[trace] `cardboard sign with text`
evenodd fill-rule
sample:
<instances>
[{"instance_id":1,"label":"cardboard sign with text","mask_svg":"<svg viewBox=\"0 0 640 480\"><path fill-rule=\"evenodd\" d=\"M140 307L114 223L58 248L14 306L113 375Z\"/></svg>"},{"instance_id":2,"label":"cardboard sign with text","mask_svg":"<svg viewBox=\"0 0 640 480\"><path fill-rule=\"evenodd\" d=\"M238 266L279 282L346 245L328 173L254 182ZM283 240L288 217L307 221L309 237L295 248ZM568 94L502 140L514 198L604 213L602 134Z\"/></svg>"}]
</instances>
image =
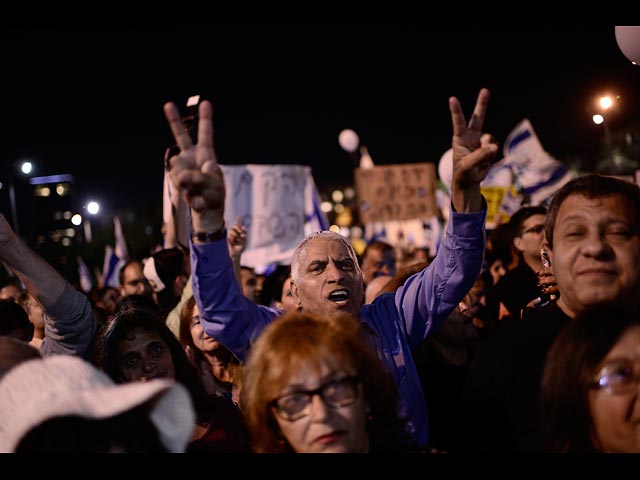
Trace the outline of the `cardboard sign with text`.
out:
<instances>
[{"instance_id":1,"label":"cardboard sign with text","mask_svg":"<svg viewBox=\"0 0 640 480\"><path fill-rule=\"evenodd\" d=\"M223 172L226 189L225 210L225 222L229 229L239 218L248 231L247 247L242 256L242 264L256 268L271 263L288 263L295 247L306 236L306 225L313 222L314 205L312 203L316 188L309 166L297 165L266 165L246 164L244 165L220 165ZM323 229L314 223L313 231Z\"/></svg>"},{"instance_id":2,"label":"cardboard sign with text","mask_svg":"<svg viewBox=\"0 0 640 480\"><path fill-rule=\"evenodd\" d=\"M414 163L379 166L367 169L356 168L354 173L361 223L365 224L369 223L396 220L400 221L405 220L426 218L438 215L435 197L436 181L436 169L434 163Z\"/></svg>"}]
</instances>

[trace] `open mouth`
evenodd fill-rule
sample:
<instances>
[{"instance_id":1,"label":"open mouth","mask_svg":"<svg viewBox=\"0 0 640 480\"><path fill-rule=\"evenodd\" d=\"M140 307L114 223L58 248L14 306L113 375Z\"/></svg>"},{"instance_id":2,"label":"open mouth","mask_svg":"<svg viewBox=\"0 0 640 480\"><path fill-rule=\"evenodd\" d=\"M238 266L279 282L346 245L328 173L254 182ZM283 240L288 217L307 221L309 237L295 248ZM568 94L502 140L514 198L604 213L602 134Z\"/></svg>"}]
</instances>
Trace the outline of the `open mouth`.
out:
<instances>
[{"instance_id":1,"label":"open mouth","mask_svg":"<svg viewBox=\"0 0 640 480\"><path fill-rule=\"evenodd\" d=\"M346 302L350 297L350 293L345 289L340 289L334 291L329 294L328 299L333 302L338 303Z\"/></svg>"}]
</instances>

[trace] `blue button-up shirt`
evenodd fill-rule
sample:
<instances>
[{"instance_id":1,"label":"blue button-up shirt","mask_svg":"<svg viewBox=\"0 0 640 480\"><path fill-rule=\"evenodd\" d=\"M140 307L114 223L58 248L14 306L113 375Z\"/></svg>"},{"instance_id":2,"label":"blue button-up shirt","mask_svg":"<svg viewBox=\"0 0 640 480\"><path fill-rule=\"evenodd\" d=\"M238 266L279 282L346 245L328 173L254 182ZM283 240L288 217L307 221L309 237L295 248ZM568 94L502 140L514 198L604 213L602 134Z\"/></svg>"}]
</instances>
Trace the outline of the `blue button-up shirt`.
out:
<instances>
[{"instance_id":1,"label":"blue button-up shirt","mask_svg":"<svg viewBox=\"0 0 640 480\"><path fill-rule=\"evenodd\" d=\"M422 446L427 445L429 428L426 401L411 352L439 325L443 322L471 288L480 272L485 248L485 226L486 211L462 214L451 211L445 236L435 259L427 268L411 277L394 293L382 294L373 303L362 306L360 320L371 334L378 356L394 379L401 401L401 408L408 417L408 427ZM200 318L205 332L225 345L241 360L245 360L252 339L256 338L263 328L281 314L279 310L256 304L245 298L235 278L226 239L206 244L191 245L191 260L194 296L200 312Z\"/></svg>"}]
</instances>

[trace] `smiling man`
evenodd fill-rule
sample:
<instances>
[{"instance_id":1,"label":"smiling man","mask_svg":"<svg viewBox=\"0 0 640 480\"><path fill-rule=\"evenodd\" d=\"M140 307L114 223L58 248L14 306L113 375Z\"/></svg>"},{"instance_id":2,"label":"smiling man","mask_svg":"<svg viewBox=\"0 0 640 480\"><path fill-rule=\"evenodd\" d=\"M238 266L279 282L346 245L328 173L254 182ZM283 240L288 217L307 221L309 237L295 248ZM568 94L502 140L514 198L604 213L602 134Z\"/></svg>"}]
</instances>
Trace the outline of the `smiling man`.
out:
<instances>
[{"instance_id":1,"label":"smiling man","mask_svg":"<svg viewBox=\"0 0 640 480\"><path fill-rule=\"evenodd\" d=\"M460 410L460 428L456 435L456 442L461 450L506 451L540 451L543 447L538 401L539 387L547 353L564 326L593 309L614 306L637 311L640 297L640 190L637 185L609 177L591 174L570 181L554 195L545 220L545 232L549 246L551 266L559 291L559 299L539 309L527 309L521 320L506 326L480 344L463 390L461 406L474 406Z\"/></svg>"},{"instance_id":2,"label":"smiling man","mask_svg":"<svg viewBox=\"0 0 640 480\"><path fill-rule=\"evenodd\" d=\"M364 305L363 278L353 247L346 238L328 231L311 235L298 246L292 258L291 292L297 304L304 312L332 316L349 316L359 319L366 338L394 379L400 399L399 412L419 444L425 446L428 441L428 423L426 403L411 352L444 320L469 290L479 274L484 254L486 205L480 191L480 183L485 177L497 149L490 136L481 133L489 97L489 90L481 89L471 118L468 123L455 96L449 99L453 130L452 214L447 227L446 237L435 259L430 266L412 277L394 294L381 295L372 304ZM193 231L191 249L194 295L206 333L220 341L240 359L245 359L253 339L282 312L278 310L258 305L246 299L235 279L227 247L224 220L225 185L213 148L212 108L207 101L200 104L200 118L197 143L193 144L182 123L180 114L173 103L165 104L165 113L181 153L170 159L171 178L190 206Z\"/></svg>"}]
</instances>

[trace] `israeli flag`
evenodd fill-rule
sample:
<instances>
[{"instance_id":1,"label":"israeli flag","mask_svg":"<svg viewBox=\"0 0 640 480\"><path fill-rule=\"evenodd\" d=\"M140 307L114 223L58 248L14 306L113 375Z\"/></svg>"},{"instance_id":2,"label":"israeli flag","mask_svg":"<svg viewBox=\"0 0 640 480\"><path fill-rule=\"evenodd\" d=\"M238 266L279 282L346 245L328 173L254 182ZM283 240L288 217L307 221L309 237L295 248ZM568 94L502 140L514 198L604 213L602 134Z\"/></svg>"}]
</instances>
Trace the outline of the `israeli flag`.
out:
<instances>
[{"instance_id":1,"label":"israeli flag","mask_svg":"<svg viewBox=\"0 0 640 480\"><path fill-rule=\"evenodd\" d=\"M86 264L80 256L77 256L76 261L77 259L79 278L80 286L83 292L88 293L93 286L93 280L88 268Z\"/></svg>"},{"instance_id":2,"label":"israeli flag","mask_svg":"<svg viewBox=\"0 0 640 480\"><path fill-rule=\"evenodd\" d=\"M306 176L305 193L305 223L304 230L305 236L314 232L328 230L329 226L326 216L321 208L321 200L314 180L310 169L309 169Z\"/></svg>"},{"instance_id":3,"label":"israeli flag","mask_svg":"<svg viewBox=\"0 0 640 480\"><path fill-rule=\"evenodd\" d=\"M128 251L119 218L115 216L114 222L115 249L108 244L105 248L105 253L103 267L102 285L116 288L120 286L119 277L119 272L122 267L128 260Z\"/></svg>"},{"instance_id":4,"label":"israeli flag","mask_svg":"<svg viewBox=\"0 0 640 480\"><path fill-rule=\"evenodd\" d=\"M491 168L490 174L496 175L500 170L509 169L520 192L524 196L525 204L538 205L543 203L566 183L571 180L574 176L564 165L544 150L529 120L525 118L513 129L506 139L503 150L504 158Z\"/></svg>"}]
</instances>

